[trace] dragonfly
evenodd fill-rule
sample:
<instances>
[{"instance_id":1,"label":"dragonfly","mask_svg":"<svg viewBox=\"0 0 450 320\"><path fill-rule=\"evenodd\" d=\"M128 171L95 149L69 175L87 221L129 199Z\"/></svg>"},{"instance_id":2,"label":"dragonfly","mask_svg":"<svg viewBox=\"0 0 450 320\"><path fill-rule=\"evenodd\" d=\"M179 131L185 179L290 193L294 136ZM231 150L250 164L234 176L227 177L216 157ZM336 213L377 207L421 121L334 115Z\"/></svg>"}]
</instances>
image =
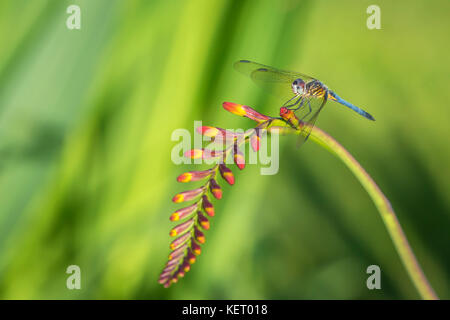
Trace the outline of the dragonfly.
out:
<instances>
[{"instance_id":1,"label":"dragonfly","mask_svg":"<svg viewBox=\"0 0 450 320\"><path fill-rule=\"evenodd\" d=\"M301 128L299 144L307 140L320 112L329 99L347 107L356 112L360 115L370 120L375 121L374 117L367 112L356 106L344 100L331 90L321 81L313 77L301 73L279 69L262 64L246 60L240 60L234 63L234 68L238 71L248 76L259 86L265 90L283 99L283 103L280 109L280 116L296 129Z\"/></svg>"}]
</instances>

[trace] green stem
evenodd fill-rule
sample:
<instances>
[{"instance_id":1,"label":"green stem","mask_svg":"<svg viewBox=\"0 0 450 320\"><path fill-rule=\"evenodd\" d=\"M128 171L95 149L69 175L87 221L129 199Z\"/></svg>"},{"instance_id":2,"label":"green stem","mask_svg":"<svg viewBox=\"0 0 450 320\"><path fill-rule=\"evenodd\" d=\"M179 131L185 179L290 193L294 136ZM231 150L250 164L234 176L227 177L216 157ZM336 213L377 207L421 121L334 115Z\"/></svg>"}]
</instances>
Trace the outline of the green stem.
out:
<instances>
[{"instance_id":1,"label":"green stem","mask_svg":"<svg viewBox=\"0 0 450 320\"><path fill-rule=\"evenodd\" d=\"M343 161L344 163L356 177L365 189L373 201L378 210L399 255L412 281L423 299L432 300L439 299L428 281L417 260L412 250L389 201L374 181L364 169L346 149L333 138L325 132L315 126L310 135L310 139L323 147Z\"/></svg>"}]
</instances>

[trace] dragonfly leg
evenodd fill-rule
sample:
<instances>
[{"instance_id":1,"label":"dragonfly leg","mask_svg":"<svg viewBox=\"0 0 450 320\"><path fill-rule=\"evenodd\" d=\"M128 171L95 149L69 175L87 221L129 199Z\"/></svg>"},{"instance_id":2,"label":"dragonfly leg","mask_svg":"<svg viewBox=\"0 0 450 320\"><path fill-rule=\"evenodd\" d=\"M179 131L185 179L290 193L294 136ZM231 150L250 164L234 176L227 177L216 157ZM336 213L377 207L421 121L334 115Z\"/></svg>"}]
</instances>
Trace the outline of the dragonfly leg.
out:
<instances>
[{"instance_id":1,"label":"dragonfly leg","mask_svg":"<svg viewBox=\"0 0 450 320\"><path fill-rule=\"evenodd\" d=\"M303 99L301 99L299 106L297 108L293 109L294 112L301 108L303 105L305 100ZM294 104L295 106L299 101L299 100ZM304 98L302 97L301 97L299 98Z\"/></svg>"},{"instance_id":2,"label":"dragonfly leg","mask_svg":"<svg viewBox=\"0 0 450 320\"><path fill-rule=\"evenodd\" d=\"M294 112L299 109L304 105L305 100L307 101L308 108L309 108L308 112L304 115L302 116L300 120L302 120L306 118L312 111L312 107L311 106L310 101L309 99L303 99L300 105L295 109L294 108Z\"/></svg>"},{"instance_id":3,"label":"dragonfly leg","mask_svg":"<svg viewBox=\"0 0 450 320\"><path fill-rule=\"evenodd\" d=\"M291 98L284 103L283 103L282 107L286 107L287 108L291 106L293 105L291 105L286 106L288 103L294 99L295 99L299 96L297 95L295 95L295 96ZM295 106L295 103L294 104Z\"/></svg>"},{"instance_id":4,"label":"dragonfly leg","mask_svg":"<svg viewBox=\"0 0 450 320\"><path fill-rule=\"evenodd\" d=\"M293 99L298 97L298 99L293 104L286 106L286 108L290 108L296 106L301 101L302 101L303 96L300 95L299 97L297 96L296 96L293 98L287 101L284 105L285 105L290 101ZM302 105L304 103L301 103L299 107L295 108L294 111L299 109Z\"/></svg>"},{"instance_id":5,"label":"dragonfly leg","mask_svg":"<svg viewBox=\"0 0 450 320\"><path fill-rule=\"evenodd\" d=\"M308 104L309 109L308 113L305 114L302 118L302 120L312 112L312 108L309 100L309 98L307 102Z\"/></svg>"}]
</instances>

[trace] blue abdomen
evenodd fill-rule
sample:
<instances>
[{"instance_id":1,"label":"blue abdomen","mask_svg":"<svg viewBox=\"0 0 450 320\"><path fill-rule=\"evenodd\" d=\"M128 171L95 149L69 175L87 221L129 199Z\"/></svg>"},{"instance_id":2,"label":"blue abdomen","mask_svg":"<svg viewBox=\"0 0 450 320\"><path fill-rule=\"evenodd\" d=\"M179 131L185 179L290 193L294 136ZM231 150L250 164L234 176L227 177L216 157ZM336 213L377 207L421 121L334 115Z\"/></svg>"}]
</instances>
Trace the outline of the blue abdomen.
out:
<instances>
[{"instance_id":1,"label":"blue abdomen","mask_svg":"<svg viewBox=\"0 0 450 320\"><path fill-rule=\"evenodd\" d=\"M341 98L335 93L333 91L329 90L329 94L335 99L331 99L349 108L368 119L371 120L375 121L375 118L367 112L356 106L346 101Z\"/></svg>"}]
</instances>

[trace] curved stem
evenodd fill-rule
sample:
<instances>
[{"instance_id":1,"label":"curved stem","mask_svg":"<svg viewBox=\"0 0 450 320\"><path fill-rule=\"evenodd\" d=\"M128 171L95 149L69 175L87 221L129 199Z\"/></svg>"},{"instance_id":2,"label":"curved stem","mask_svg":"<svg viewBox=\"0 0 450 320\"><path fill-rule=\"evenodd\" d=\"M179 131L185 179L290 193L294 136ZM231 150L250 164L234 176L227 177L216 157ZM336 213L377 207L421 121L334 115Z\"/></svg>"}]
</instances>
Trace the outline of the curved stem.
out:
<instances>
[{"instance_id":1,"label":"curved stem","mask_svg":"<svg viewBox=\"0 0 450 320\"><path fill-rule=\"evenodd\" d=\"M374 181L364 169L346 149L333 138L325 132L315 126L309 138L326 149L343 161L344 163L356 177L365 189L373 201L378 210L399 255L412 281L423 299L432 300L439 299L428 281L417 260L413 252L394 212L389 201Z\"/></svg>"}]
</instances>

